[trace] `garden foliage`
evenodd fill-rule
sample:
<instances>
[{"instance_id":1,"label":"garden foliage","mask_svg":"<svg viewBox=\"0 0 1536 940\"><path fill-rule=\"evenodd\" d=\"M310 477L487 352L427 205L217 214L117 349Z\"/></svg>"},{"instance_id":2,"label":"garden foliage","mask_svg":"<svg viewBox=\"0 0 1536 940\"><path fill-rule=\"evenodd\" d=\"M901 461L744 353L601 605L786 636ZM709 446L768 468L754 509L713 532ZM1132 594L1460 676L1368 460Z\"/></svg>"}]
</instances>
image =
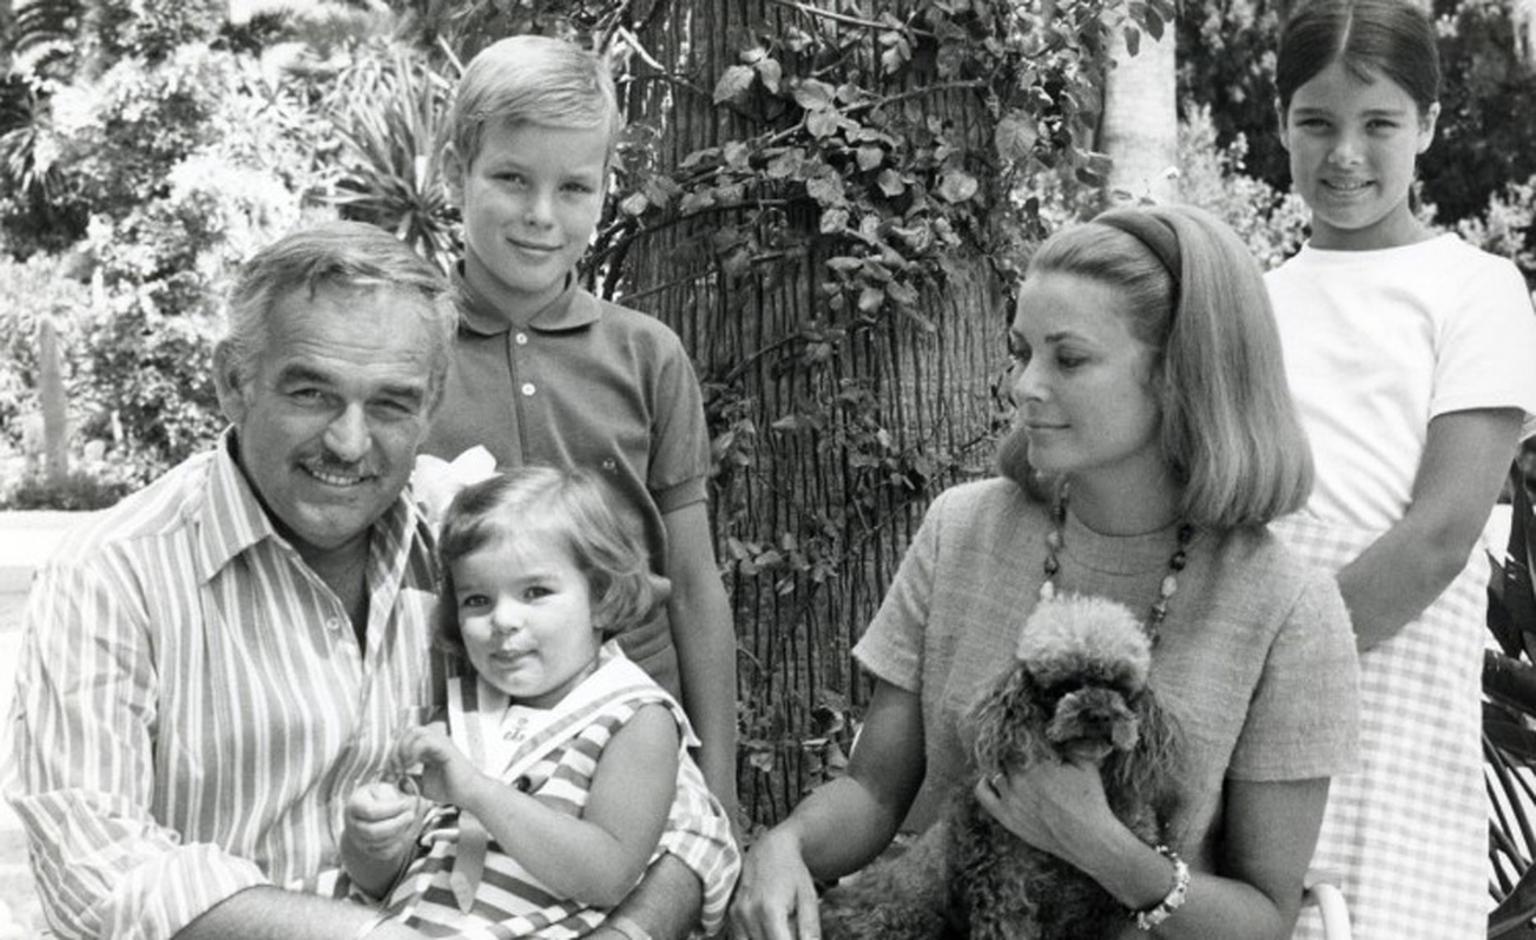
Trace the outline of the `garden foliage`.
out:
<instances>
[{"instance_id":1,"label":"garden foliage","mask_svg":"<svg viewBox=\"0 0 1536 940\"><path fill-rule=\"evenodd\" d=\"M1528 446L1510 473L1511 523L1507 549L1492 557L1487 624L1498 646L1486 651L1483 674L1485 774L1492 810L1489 828L1491 891L1498 904L1489 917L1489 938L1530 937L1536 910L1536 788L1536 662L1536 563L1536 519L1531 510L1531 488L1536 482L1536 450Z\"/></svg>"},{"instance_id":2,"label":"garden foliage","mask_svg":"<svg viewBox=\"0 0 1536 940\"><path fill-rule=\"evenodd\" d=\"M685 337L704 382L717 462L713 490L722 561L731 588L741 650L742 798L757 822L772 822L810 785L837 771L865 690L847 651L870 619L928 499L945 485L989 471L996 436L1006 423L1004 348L1010 290L1030 246L1050 224L1096 202L1105 163L1093 147L1109 33L1118 28L1158 29L1172 9L1098 2L1061 3L1050 17L1032 7L980 0L917 0L894 4L808 4L770 1L726 4L701 17L698 5L677 4L618 27L629 53L625 90L634 127L613 215L600 234L594 273L627 302L656 313Z\"/></svg>"},{"instance_id":3,"label":"garden foliage","mask_svg":"<svg viewBox=\"0 0 1536 940\"><path fill-rule=\"evenodd\" d=\"M873 612L929 497L950 482L988 472L995 438L1008 423L1003 340L1012 285L1038 238L1098 207L1105 162L1093 147L1110 31L1158 34L1174 20L1167 0L608 0L397 0L386 8L327 4L229 27L196 5L122 0L29 0L11 23L0 100L0 245L19 261L0 264L0 290L36 299L0 312L0 419L14 444L33 401L29 338L42 315L63 322L77 451L91 438L109 444L121 483L143 480L211 440L219 425L207 372L219 294L233 264L305 217L341 214L387 227L445 265L456 254L456 215L445 199L437 148L446 98L463 62L494 38L523 30L558 34L611 54L630 121L608 207L584 275L598 292L661 317L684 337L706 391L715 463L712 485L720 562L731 589L740 639L743 802L759 824L778 819L808 786L838 771L865 692L847 650ZM1272 0L1228 0L1180 16L1187 107L1181 154L1184 196L1228 219L1267 266L1299 245L1305 213L1286 187L1269 82L1276 16ZM1529 66L1507 53L1510 0L1442 0L1448 75L1468 93L1449 99L1437 152L1451 168L1484 132L1504 135L1466 158L1464 179L1426 164L1425 198L1474 242L1515 257L1531 275L1536 195L1530 122L1490 123L1530 104Z\"/></svg>"}]
</instances>

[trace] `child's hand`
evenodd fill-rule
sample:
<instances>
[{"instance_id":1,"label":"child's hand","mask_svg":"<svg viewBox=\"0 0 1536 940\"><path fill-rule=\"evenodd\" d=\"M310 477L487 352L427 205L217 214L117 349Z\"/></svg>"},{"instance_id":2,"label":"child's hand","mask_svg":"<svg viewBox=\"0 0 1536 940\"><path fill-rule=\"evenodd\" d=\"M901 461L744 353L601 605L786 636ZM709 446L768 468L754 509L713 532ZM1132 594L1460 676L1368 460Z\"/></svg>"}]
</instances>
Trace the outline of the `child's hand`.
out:
<instances>
[{"instance_id":1,"label":"child's hand","mask_svg":"<svg viewBox=\"0 0 1536 940\"><path fill-rule=\"evenodd\" d=\"M425 726L409 728L400 737L396 750L396 761L408 767L418 764L422 766L421 781L423 795L437 802L463 804L472 784L481 777L480 772L451 740L443 723L437 722Z\"/></svg>"},{"instance_id":2,"label":"child's hand","mask_svg":"<svg viewBox=\"0 0 1536 940\"><path fill-rule=\"evenodd\" d=\"M417 798L403 792L389 782L376 782L355 790L349 798L344 811L344 837L365 854L377 858L387 858L397 855L401 847L410 837L418 816L419 802Z\"/></svg>"}]
</instances>

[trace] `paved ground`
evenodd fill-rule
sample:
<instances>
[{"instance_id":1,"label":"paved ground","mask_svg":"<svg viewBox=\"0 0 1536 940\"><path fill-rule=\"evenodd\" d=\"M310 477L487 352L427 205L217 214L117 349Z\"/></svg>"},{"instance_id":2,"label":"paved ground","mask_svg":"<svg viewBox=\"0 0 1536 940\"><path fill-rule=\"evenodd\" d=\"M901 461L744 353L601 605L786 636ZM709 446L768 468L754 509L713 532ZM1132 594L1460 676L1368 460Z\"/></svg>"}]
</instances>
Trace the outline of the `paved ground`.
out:
<instances>
[{"instance_id":1,"label":"paved ground","mask_svg":"<svg viewBox=\"0 0 1536 940\"><path fill-rule=\"evenodd\" d=\"M14 685L14 668L19 653L21 610L34 563L50 552L60 536L77 518L69 514L45 512L0 513L0 713L8 718ZM0 940L18 940L36 937L42 933L42 924L26 861L24 840L15 814L0 800ZM0 760L9 761L8 751Z\"/></svg>"}]
</instances>

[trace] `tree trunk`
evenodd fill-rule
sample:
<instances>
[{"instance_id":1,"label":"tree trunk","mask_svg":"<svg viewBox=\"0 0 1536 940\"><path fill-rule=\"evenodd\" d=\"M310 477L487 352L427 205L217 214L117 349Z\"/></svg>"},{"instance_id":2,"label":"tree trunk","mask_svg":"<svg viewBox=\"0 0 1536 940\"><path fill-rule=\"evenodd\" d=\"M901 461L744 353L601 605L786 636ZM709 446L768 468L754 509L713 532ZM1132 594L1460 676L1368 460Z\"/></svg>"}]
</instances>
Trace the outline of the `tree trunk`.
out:
<instances>
[{"instance_id":1,"label":"tree trunk","mask_svg":"<svg viewBox=\"0 0 1536 940\"><path fill-rule=\"evenodd\" d=\"M1512 11L1516 32L1517 51L1521 59L1528 67L1536 68L1536 0L1515 0Z\"/></svg>"},{"instance_id":2,"label":"tree trunk","mask_svg":"<svg viewBox=\"0 0 1536 940\"><path fill-rule=\"evenodd\" d=\"M67 404L62 373L61 357L56 328L49 318L43 317L39 325L38 344L38 361L39 369L38 392L42 414L44 438L44 462L46 477L50 484L61 485L68 475L68 443Z\"/></svg>"},{"instance_id":3,"label":"tree trunk","mask_svg":"<svg viewBox=\"0 0 1536 940\"><path fill-rule=\"evenodd\" d=\"M700 372L716 441L751 439L744 466L726 466L714 483L713 520L735 612L740 653L739 694L746 722L740 772L742 804L757 821L772 822L787 811L838 755L823 742L847 709L867 694L848 649L872 617L930 495L955 479L957 464L975 475L990 467L994 381L1002 358L1006 306L1000 277L972 243L954 252L943 288L926 288L917 306L932 328L893 313L859 320L829 302L827 259L849 249L820 231L822 211L802 190L787 187L755 196L786 203L771 232L760 226L749 233L755 247L734 273L710 240L747 221L748 213L724 208L661 226L635 240L623 260L618 300L655 314L680 333ZM907 4L870 0L860 10L829 0L806 0L799 5L757 0L680 0L657 10L639 36L648 53L679 81L664 81L654 68L639 68L629 102L631 121L659 127L658 162L671 173L694 151L784 127L791 134L802 117L795 108L776 126L780 102L747 102L743 108L717 107L709 91L764 31L779 33L787 26L857 31L834 16L873 20ZM910 98L930 116L990 142L991 124L974 93L939 93ZM930 65L914 59L900 80L904 89L924 89L938 83ZM854 55L843 68L878 75L882 65ZM818 427L798 424L807 411L828 419Z\"/></svg>"},{"instance_id":4,"label":"tree trunk","mask_svg":"<svg viewBox=\"0 0 1536 940\"><path fill-rule=\"evenodd\" d=\"M1174 23L1167 23L1159 40L1131 25L1115 30L1110 55L1115 64L1105 76L1104 109L1100 127L1099 149L1108 155L1113 163L1105 185L1106 205L1127 200L1169 203L1178 200L1176 64ZM1128 47L1126 29L1138 29L1139 43L1134 55Z\"/></svg>"}]
</instances>

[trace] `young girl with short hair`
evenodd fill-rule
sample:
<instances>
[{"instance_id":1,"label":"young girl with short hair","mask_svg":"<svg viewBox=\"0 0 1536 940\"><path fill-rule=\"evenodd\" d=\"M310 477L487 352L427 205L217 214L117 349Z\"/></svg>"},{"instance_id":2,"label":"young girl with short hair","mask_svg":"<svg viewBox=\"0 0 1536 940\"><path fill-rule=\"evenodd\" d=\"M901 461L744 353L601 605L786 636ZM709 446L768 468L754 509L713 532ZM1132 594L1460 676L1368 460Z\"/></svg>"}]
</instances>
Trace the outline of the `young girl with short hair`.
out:
<instances>
[{"instance_id":1,"label":"young girl with short hair","mask_svg":"<svg viewBox=\"0 0 1536 940\"><path fill-rule=\"evenodd\" d=\"M448 688L448 722L407 729L396 748L401 766L418 765L421 791L443 804L417 828L373 809L395 804L393 792L359 791L348 804L341 853L352 880L374 897L385 897L387 913L431 935L575 937L595 929L638 882L647 865L667 849L668 812L710 819L718 854L705 890L705 927L717 926L739 861L722 806L712 797L686 747L698 744L678 703L619 650L613 636L650 616L664 599L635 534L620 521L599 478L587 471L524 467L470 486L455 497L444 518L439 548L444 580L439 608L439 638L474 667Z\"/></svg>"},{"instance_id":2,"label":"young girl with short hair","mask_svg":"<svg viewBox=\"0 0 1536 940\"><path fill-rule=\"evenodd\" d=\"M1435 137L1440 76L1433 25L1416 5L1398 0L1317 0L1299 8L1283 29L1277 65L1278 101L1295 188L1312 210L1310 239L1298 255L1267 276L1283 343L1288 377L1316 459L1317 485L1304 511L1281 522L1278 530L1309 558L1336 572L1362 654L1362 766L1334 782L1313 867L1341 875L1357 940L1458 940L1486 935L1487 807L1480 767L1480 675L1487 568L1472 553L1536 402L1536 327L1528 289L1513 263L1477 250L1452 234L1434 234L1416 217L1411 197L1416 161ZM1320 922L1309 914L1297 936L1319 937Z\"/></svg>"}]
</instances>

